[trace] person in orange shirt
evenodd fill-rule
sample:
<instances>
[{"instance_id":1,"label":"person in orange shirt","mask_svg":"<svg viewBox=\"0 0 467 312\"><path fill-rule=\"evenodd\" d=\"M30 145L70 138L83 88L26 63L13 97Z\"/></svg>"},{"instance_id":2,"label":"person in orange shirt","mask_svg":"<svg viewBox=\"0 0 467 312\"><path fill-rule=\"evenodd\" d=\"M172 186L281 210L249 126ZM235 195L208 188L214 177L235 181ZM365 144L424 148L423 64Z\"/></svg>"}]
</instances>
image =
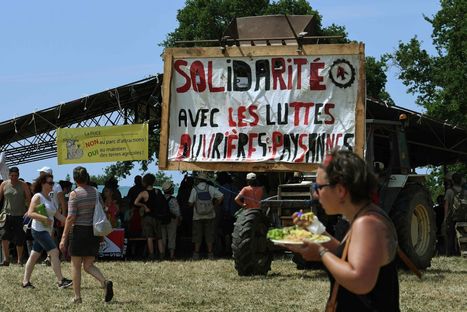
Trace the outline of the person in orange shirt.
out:
<instances>
[{"instance_id":1,"label":"person in orange shirt","mask_svg":"<svg viewBox=\"0 0 467 312\"><path fill-rule=\"evenodd\" d=\"M250 209L253 208L260 208L261 200L262 200L264 191L262 186L260 186L256 178L256 173L248 173L246 179L247 177L247 186L245 186L235 198L235 202L242 207Z\"/></svg>"}]
</instances>

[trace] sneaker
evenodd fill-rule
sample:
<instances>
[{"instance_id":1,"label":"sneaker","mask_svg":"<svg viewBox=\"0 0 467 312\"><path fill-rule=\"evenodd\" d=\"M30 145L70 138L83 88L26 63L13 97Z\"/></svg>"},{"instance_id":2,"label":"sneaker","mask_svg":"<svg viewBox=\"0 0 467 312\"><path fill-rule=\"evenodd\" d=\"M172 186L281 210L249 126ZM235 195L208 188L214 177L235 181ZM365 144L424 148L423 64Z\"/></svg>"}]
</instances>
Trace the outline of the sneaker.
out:
<instances>
[{"instance_id":1,"label":"sneaker","mask_svg":"<svg viewBox=\"0 0 467 312\"><path fill-rule=\"evenodd\" d=\"M208 253L208 259L210 260L214 260L214 254L212 253Z\"/></svg>"},{"instance_id":2,"label":"sneaker","mask_svg":"<svg viewBox=\"0 0 467 312\"><path fill-rule=\"evenodd\" d=\"M62 289L67 288L71 286L72 286L73 282L74 281L64 278L63 278L61 282L58 283L58 288Z\"/></svg>"},{"instance_id":3,"label":"sneaker","mask_svg":"<svg viewBox=\"0 0 467 312\"><path fill-rule=\"evenodd\" d=\"M200 258L200 257L199 253L195 252L194 251L192 258L194 260L199 260Z\"/></svg>"},{"instance_id":4,"label":"sneaker","mask_svg":"<svg viewBox=\"0 0 467 312\"><path fill-rule=\"evenodd\" d=\"M105 302L110 302L113 297L114 293L113 292L113 282L111 281L105 281Z\"/></svg>"},{"instance_id":5,"label":"sneaker","mask_svg":"<svg viewBox=\"0 0 467 312\"><path fill-rule=\"evenodd\" d=\"M4 262L0 263L0 266L9 266L10 262L9 264L9 261L3 261Z\"/></svg>"},{"instance_id":6,"label":"sneaker","mask_svg":"<svg viewBox=\"0 0 467 312\"><path fill-rule=\"evenodd\" d=\"M51 262L49 258L46 258L43 262L44 265L47 266L51 266Z\"/></svg>"},{"instance_id":7,"label":"sneaker","mask_svg":"<svg viewBox=\"0 0 467 312\"><path fill-rule=\"evenodd\" d=\"M22 288L34 289L35 287L29 282L25 283L27 284L22 283Z\"/></svg>"}]
</instances>

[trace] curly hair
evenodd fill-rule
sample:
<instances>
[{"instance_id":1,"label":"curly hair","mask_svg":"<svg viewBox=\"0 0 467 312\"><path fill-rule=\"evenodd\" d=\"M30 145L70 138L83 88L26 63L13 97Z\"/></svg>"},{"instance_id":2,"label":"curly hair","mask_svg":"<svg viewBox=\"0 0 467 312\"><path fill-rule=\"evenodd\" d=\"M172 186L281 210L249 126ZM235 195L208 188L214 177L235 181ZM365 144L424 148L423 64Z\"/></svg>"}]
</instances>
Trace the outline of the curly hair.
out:
<instances>
[{"instance_id":1,"label":"curly hair","mask_svg":"<svg viewBox=\"0 0 467 312\"><path fill-rule=\"evenodd\" d=\"M333 150L328 156L328 157L320 167L326 172L330 184L333 185L340 184L344 186L348 189L352 203L358 203L371 200L371 195L376 191L377 185L377 178L370 170L364 160L352 151L346 150Z\"/></svg>"},{"instance_id":2,"label":"curly hair","mask_svg":"<svg viewBox=\"0 0 467 312\"><path fill-rule=\"evenodd\" d=\"M38 193L42 191L42 185L46 182L48 178L53 178L53 175L52 175L48 173L41 173L35 180L32 186L32 191L34 194Z\"/></svg>"}]
</instances>

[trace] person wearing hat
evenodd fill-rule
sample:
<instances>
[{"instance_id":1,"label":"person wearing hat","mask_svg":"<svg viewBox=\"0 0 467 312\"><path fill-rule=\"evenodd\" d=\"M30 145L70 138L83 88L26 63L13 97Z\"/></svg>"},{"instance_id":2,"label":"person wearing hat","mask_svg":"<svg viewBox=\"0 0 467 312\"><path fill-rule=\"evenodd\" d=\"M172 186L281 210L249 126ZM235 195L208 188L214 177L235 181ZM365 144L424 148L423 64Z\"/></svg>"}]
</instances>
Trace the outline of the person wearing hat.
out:
<instances>
[{"instance_id":1,"label":"person wearing hat","mask_svg":"<svg viewBox=\"0 0 467 312\"><path fill-rule=\"evenodd\" d=\"M162 188L165 197L168 203L171 217L171 221L167 224L162 225L162 240L165 246L168 246L170 259L173 260L175 257L176 240L177 228L181 221L180 208L177 199L173 196L174 190L174 185L172 181L167 181L162 184Z\"/></svg>"},{"instance_id":2,"label":"person wearing hat","mask_svg":"<svg viewBox=\"0 0 467 312\"><path fill-rule=\"evenodd\" d=\"M9 179L4 181L0 186L0 200L4 199L3 209L7 214L3 230L3 233L1 237L2 241L3 261L0 266L8 266L10 253L9 250L9 243L14 242L16 246L17 256L17 262L22 265L23 248L25 241L25 233L23 229L23 217L26 213L31 200L31 195L30 190L27 184L19 179L19 170L16 166L9 168Z\"/></svg>"},{"instance_id":3,"label":"person wearing hat","mask_svg":"<svg viewBox=\"0 0 467 312\"><path fill-rule=\"evenodd\" d=\"M239 205L244 208L251 209L260 208L260 204L263 197L264 190L262 186L259 186L255 173L252 172L247 174L246 178L247 182L247 186L245 186L235 198L235 202Z\"/></svg>"},{"instance_id":4,"label":"person wearing hat","mask_svg":"<svg viewBox=\"0 0 467 312\"><path fill-rule=\"evenodd\" d=\"M191 208L193 206L193 220L192 235L195 248L193 255L193 260L198 260L200 256L199 254L202 241L205 240L207 246L209 259L213 259L213 245L215 237L216 223L216 217L215 206L220 204L223 199L223 194L217 188L206 183L207 175L205 172L199 172L195 179L195 185L192 190L188 202Z\"/></svg>"}]
</instances>

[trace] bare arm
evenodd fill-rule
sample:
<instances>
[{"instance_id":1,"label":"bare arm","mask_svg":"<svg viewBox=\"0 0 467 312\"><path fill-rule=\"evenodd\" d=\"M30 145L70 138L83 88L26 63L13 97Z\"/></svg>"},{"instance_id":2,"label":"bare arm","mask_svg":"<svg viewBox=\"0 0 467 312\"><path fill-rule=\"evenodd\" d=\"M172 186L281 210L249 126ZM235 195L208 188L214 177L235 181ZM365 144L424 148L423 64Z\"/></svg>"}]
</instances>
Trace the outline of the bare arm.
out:
<instances>
[{"instance_id":1,"label":"bare arm","mask_svg":"<svg viewBox=\"0 0 467 312\"><path fill-rule=\"evenodd\" d=\"M244 205L243 200L242 201L243 197L239 194L234 198L236 199L234 199L237 204L241 207L245 206Z\"/></svg>"},{"instance_id":2,"label":"bare arm","mask_svg":"<svg viewBox=\"0 0 467 312\"><path fill-rule=\"evenodd\" d=\"M58 192L57 195L59 201L59 205L58 210L62 215L67 211L67 207L66 205L64 192L62 191L63 192Z\"/></svg>"},{"instance_id":3,"label":"bare arm","mask_svg":"<svg viewBox=\"0 0 467 312\"><path fill-rule=\"evenodd\" d=\"M65 224L61 240L59 245L60 251L65 252L66 251L65 244L68 238L71 228L75 221L76 217L77 216L68 214L65 220ZM76 198L76 194L73 190L70 194L70 201L75 199Z\"/></svg>"},{"instance_id":4,"label":"bare arm","mask_svg":"<svg viewBox=\"0 0 467 312\"><path fill-rule=\"evenodd\" d=\"M53 223L52 222L48 217L35 212L35 208L40 204L40 199L39 195L35 195L30 202L27 214L30 218L37 220L45 224L51 225Z\"/></svg>"},{"instance_id":5,"label":"bare arm","mask_svg":"<svg viewBox=\"0 0 467 312\"><path fill-rule=\"evenodd\" d=\"M389 243L387 226L375 216L371 215L367 215L358 219L352 227L352 234L348 252L348 260L344 261L331 253L324 253L322 259L323 263L334 277L338 283L350 291L356 294L365 294L371 291L375 286L378 276L380 268L389 262L390 258Z\"/></svg>"},{"instance_id":6,"label":"bare arm","mask_svg":"<svg viewBox=\"0 0 467 312\"><path fill-rule=\"evenodd\" d=\"M143 209L144 209L145 212L150 212L150 210L146 205L146 204L141 201L147 202L148 198L149 195L147 191L143 191L141 192L140 192L134 202L134 205Z\"/></svg>"},{"instance_id":7,"label":"bare arm","mask_svg":"<svg viewBox=\"0 0 467 312\"><path fill-rule=\"evenodd\" d=\"M0 201L2 200L4 191L4 186L5 182L2 182L0 185ZM0 211L2 208L4 207L0 207Z\"/></svg>"},{"instance_id":8,"label":"bare arm","mask_svg":"<svg viewBox=\"0 0 467 312\"><path fill-rule=\"evenodd\" d=\"M442 221L446 221L448 214L449 206L449 202L448 200L444 200L444 220Z\"/></svg>"},{"instance_id":9,"label":"bare arm","mask_svg":"<svg viewBox=\"0 0 467 312\"><path fill-rule=\"evenodd\" d=\"M62 223L64 223L66 220L66 218L61 214L59 210L57 210L54 216L54 217Z\"/></svg>"},{"instance_id":10,"label":"bare arm","mask_svg":"<svg viewBox=\"0 0 467 312\"><path fill-rule=\"evenodd\" d=\"M25 203L28 208L30 206L31 198L31 192L27 184L23 182L22 181L22 186L25 196Z\"/></svg>"}]
</instances>

